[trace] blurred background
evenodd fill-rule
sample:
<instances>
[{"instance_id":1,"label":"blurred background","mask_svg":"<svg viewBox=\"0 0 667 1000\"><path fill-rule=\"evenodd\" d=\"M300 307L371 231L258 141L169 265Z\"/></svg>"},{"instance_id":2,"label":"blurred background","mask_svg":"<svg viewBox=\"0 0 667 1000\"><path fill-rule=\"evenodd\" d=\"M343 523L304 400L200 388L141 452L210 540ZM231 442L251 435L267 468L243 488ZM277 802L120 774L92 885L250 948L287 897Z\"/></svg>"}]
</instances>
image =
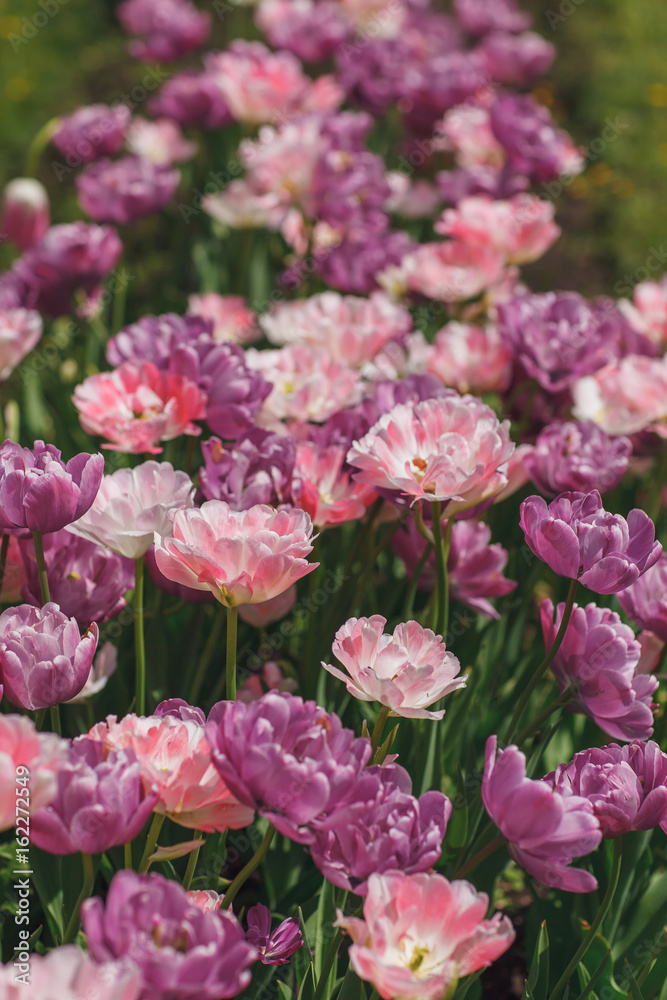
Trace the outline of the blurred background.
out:
<instances>
[{"instance_id":1,"label":"blurred background","mask_svg":"<svg viewBox=\"0 0 667 1000\"><path fill-rule=\"evenodd\" d=\"M558 56L550 75L535 87L535 93L590 154L588 169L557 197L558 220L565 234L545 258L524 272L534 290L573 288L585 294L630 295L632 286L648 276L644 267L653 250L667 249L667 211L665 193L667 173L667 27L663 0L524 0L522 5L533 13L535 29L557 46ZM1 182L24 172L27 151L42 126L53 116L95 101L114 102L140 82L147 69L125 55L125 40L115 19L113 0L40 0L0 0L0 139L2 143ZM38 175L54 194L55 222L79 217L71 177L57 181L44 155ZM250 10L241 7L221 20L214 16L213 47L223 47L228 36L254 35Z\"/></svg>"}]
</instances>

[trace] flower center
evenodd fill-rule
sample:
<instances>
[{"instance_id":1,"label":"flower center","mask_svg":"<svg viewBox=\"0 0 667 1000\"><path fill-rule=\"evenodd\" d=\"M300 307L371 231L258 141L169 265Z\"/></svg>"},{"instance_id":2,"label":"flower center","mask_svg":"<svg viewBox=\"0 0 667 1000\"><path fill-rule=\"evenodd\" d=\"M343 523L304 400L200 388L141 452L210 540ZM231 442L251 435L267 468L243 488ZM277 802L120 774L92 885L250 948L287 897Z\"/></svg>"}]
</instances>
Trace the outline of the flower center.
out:
<instances>
[{"instance_id":1,"label":"flower center","mask_svg":"<svg viewBox=\"0 0 667 1000\"><path fill-rule=\"evenodd\" d=\"M408 966L411 971L416 974L420 969L424 960L429 953L429 948L422 946L416 946L413 951L413 953Z\"/></svg>"}]
</instances>

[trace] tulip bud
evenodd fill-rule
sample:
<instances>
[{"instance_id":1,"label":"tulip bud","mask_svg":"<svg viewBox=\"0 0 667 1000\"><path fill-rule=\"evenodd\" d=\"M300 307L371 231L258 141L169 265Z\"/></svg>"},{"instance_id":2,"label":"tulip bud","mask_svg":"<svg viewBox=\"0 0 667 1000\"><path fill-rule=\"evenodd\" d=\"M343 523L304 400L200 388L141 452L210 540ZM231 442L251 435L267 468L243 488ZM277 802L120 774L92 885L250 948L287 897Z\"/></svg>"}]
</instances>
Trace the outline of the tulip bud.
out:
<instances>
[{"instance_id":1,"label":"tulip bud","mask_svg":"<svg viewBox=\"0 0 667 1000\"><path fill-rule=\"evenodd\" d=\"M49 228L50 220L50 210L48 194L40 182L30 178L16 178L7 184L4 194L2 216L0 231L4 237L9 239L23 252L40 240Z\"/></svg>"}]
</instances>

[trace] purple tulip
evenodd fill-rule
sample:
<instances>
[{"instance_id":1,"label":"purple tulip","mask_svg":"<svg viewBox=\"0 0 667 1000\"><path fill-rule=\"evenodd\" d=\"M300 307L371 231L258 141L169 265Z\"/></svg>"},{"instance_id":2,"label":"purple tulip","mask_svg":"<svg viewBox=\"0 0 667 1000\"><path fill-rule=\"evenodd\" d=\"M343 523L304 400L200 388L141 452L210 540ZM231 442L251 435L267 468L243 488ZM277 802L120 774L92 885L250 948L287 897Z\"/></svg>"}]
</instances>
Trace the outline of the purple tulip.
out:
<instances>
[{"instance_id":1,"label":"purple tulip","mask_svg":"<svg viewBox=\"0 0 667 1000\"><path fill-rule=\"evenodd\" d=\"M335 248L321 255L317 269L323 281L335 288L348 293L366 295L378 288L377 275L390 266L398 265L414 246L406 232L394 230L386 230L380 233L369 233L362 229L353 236L346 237ZM295 264L293 272L288 273L287 285L292 283L291 274L299 278L294 284L299 285L303 276L300 270L300 264Z\"/></svg>"},{"instance_id":2,"label":"purple tulip","mask_svg":"<svg viewBox=\"0 0 667 1000\"><path fill-rule=\"evenodd\" d=\"M50 804L31 817L31 840L41 849L58 856L74 853L100 854L112 847L128 843L138 835L149 817L158 798L157 790L146 791L142 778L142 771L134 751L130 749L108 751L100 741L81 737L70 745L66 759L58 766L56 793Z\"/></svg>"},{"instance_id":3,"label":"purple tulip","mask_svg":"<svg viewBox=\"0 0 667 1000\"><path fill-rule=\"evenodd\" d=\"M491 79L502 84L525 87L546 74L553 62L556 54L556 48L533 31L517 35L501 32L487 35L477 52L482 57L482 63Z\"/></svg>"},{"instance_id":4,"label":"purple tulip","mask_svg":"<svg viewBox=\"0 0 667 1000\"><path fill-rule=\"evenodd\" d=\"M229 125L233 119L212 74L201 70L186 70L171 77L165 82L158 95L150 101L148 107L153 116L171 118L183 126L196 127L213 130Z\"/></svg>"},{"instance_id":5,"label":"purple tulip","mask_svg":"<svg viewBox=\"0 0 667 1000\"><path fill-rule=\"evenodd\" d=\"M90 165L77 177L76 184L80 205L89 216L99 222L113 222L119 224L127 224L145 216L160 211L174 195L180 181L180 173L170 165L155 163L151 160L138 156L127 156L115 161L104 159Z\"/></svg>"},{"instance_id":6,"label":"purple tulip","mask_svg":"<svg viewBox=\"0 0 667 1000\"><path fill-rule=\"evenodd\" d=\"M631 831L652 829L658 826L667 834L667 756L654 741L632 743L623 747L613 743L601 748L591 748L576 754L570 764L562 764L546 778L560 794L581 796L590 802L599 821L603 838L615 838Z\"/></svg>"},{"instance_id":7,"label":"purple tulip","mask_svg":"<svg viewBox=\"0 0 667 1000\"><path fill-rule=\"evenodd\" d=\"M380 115L391 105L407 98L408 88L406 81L405 67L412 62L410 46L407 39L399 36L395 38L366 38L364 44L364 59L357 58L353 46L342 46L336 54L337 77L351 102L374 115Z\"/></svg>"},{"instance_id":8,"label":"purple tulip","mask_svg":"<svg viewBox=\"0 0 667 1000\"><path fill-rule=\"evenodd\" d=\"M620 617L614 612L591 603L584 607L574 605L572 617L551 667L562 692L572 683L576 688L574 699L579 709L591 717L604 731L614 738L623 740L644 739L652 734L653 716L651 697L659 684L654 676L636 672L642 650L631 629L622 623ZM547 650L552 646L566 606L559 603L555 616L552 602L546 599L541 606L541 623Z\"/></svg>"},{"instance_id":9,"label":"purple tulip","mask_svg":"<svg viewBox=\"0 0 667 1000\"><path fill-rule=\"evenodd\" d=\"M161 370L168 368L171 359L179 348L198 345L200 337L204 345L211 346L213 335L213 322L200 316L192 315L181 316L174 313L158 315L147 315L121 330L107 342L106 359L109 364L115 367L126 361L150 361Z\"/></svg>"},{"instance_id":10,"label":"purple tulip","mask_svg":"<svg viewBox=\"0 0 667 1000\"><path fill-rule=\"evenodd\" d=\"M203 911L193 904L180 884L158 874L138 875L127 869L116 873L111 883L105 903L98 897L86 900L81 907L81 919L89 950L97 963L118 959L127 959L140 970L143 982L142 1000L225 1000L239 994L251 981L250 965L258 959L257 950L246 941L242 928L230 911Z\"/></svg>"},{"instance_id":11,"label":"purple tulip","mask_svg":"<svg viewBox=\"0 0 667 1000\"><path fill-rule=\"evenodd\" d=\"M454 0L454 7L457 17L465 29L475 35L483 35L492 31L500 31L516 33L523 31L530 25L530 17L518 9L516 0Z\"/></svg>"},{"instance_id":12,"label":"purple tulip","mask_svg":"<svg viewBox=\"0 0 667 1000\"><path fill-rule=\"evenodd\" d=\"M490 618L498 619L499 615L488 599L503 596L516 588L516 583L504 577L502 573L509 556L501 544L490 544L491 530L486 524L473 520L459 520L453 524L448 562L448 569L451 597L468 607ZM392 542L395 553L406 563L407 575L411 576L424 552L427 543L417 530L414 519L410 519L404 527L394 537ZM430 591L434 589L436 581L435 556L432 552L424 567L418 581L419 589Z\"/></svg>"},{"instance_id":13,"label":"purple tulip","mask_svg":"<svg viewBox=\"0 0 667 1000\"><path fill-rule=\"evenodd\" d=\"M529 548L557 574L579 581L598 594L617 593L631 585L660 558L662 547L655 539L655 526L649 517L639 509L632 509L626 518L606 512L603 508L600 494L595 489L589 493L569 492L561 494L549 506L542 497L530 496L521 505L520 522Z\"/></svg>"},{"instance_id":14,"label":"purple tulip","mask_svg":"<svg viewBox=\"0 0 667 1000\"><path fill-rule=\"evenodd\" d=\"M302 7L297 4L290 4L287 8L281 3L264 5L257 12L255 20L258 26L266 35L271 47L278 49L287 49L304 62L321 63L332 55L350 31L350 24L339 4L330 0L318 0L318 2ZM372 39L367 39L365 47L369 43Z\"/></svg>"},{"instance_id":15,"label":"purple tulip","mask_svg":"<svg viewBox=\"0 0 667 1000\"><path fill-rule=\"evenodd\" d=\"M337 803L357 778L370 757L370 740L355 737L352 731L343 727L339 718L309 701L288 694L271 691L252 703L221 702L211 714L206 730L214 764L236 798L268 819L281 833L300 843L311 843L315 835L307 828L317 819L323 819L337 807Z\"/></svg>"},{"instance_id":16,"label":"purple tulip","mask_svg":"<svg viewBox=\"0 0 667 1000\"><path fill-rule=\"evenodd\" d=\"M32 246L14 266L13 272L25 289L25 303L46 314L55 317L69 313L76 293L82 293L90 300L97 291L102 279L112 271L121 255L123 247L116 231L113 227L89 225L82 221L51 227L40 242Z\"/></svg>"},{"instance_id":17,"label":"purple tulip","mask_svg":"<svg viewBox=\"0 0 667 1000\"><path fill-rule=\"evenodd\" d=\"M124 0L117 9L116 13L125 31L140 38L129 43L129 51L134 57L145 62L172 62L198 49L209 37L211 26L211 14L199 11L189 0Z\"/></svg>"},{"instance_id":18,"label":"purple tulip","mask_svg":"<svg viewBox=\"0 0 667 1000\"><path fill-rule=\"evenodd\" d=\"M43 541L44 553L52 600L66 616L75 618L81 627L85 628L93 621L100 623L115 617L126 605L125 592L134 588L134 565L131 560L122 557L102 546L64 530L47 535ZM37 607L41 606L41 592L33 542L29 538L20 541L21 553L28 580L22 591L23 600Z\"/></svg>"},{"instance_id":19,"label":"purple tulip","mask_svg":"<svg viewBox=\"0 0 667 1000\"><path fill-rule=\"evenodd\" d=\"M482 785L482 798L486 811L508 842L508 850L514 860L541 883L570 892L591 892L597 887L597 880L587 870L571 867L573 859L591 853L602 841L600 825L588 798L570 794L563 794L548 781L526 778L526 758L514 744L499 752L496 760L497 736L492 736L487 740L485 769Z\"/></svg>"},{"instance_id":20,"label":"purple tulip","mask_svg":"<svg viewBox=\"0 0 667 1000\"><path fill-rule=\"evenodd\" d=\"M430 791L417 798L412 795L412 783L408 771L396 764L368 767L336 806L332 813L314 826L314 842L309 846L313 860L326 879L337 886L365 897L369 875L397 869L407 874L427 871L438 861L452 808L450 800L438 791Z\"/></svg>"},{"instance_id":21,"label":"purple tulip","mask_svg":"<svg viewBox=\"0 0 667 1000\"><path fill-rule=\"evenodd\" d=\"M257 904L248 910L247 919L248 929L246 933L246 940L260 953L260 961L266 965L284 965L288 963L290 957L303 946L304 941L299 922L296 918L286 919L271 932L271 911L262 904Z\"/></svg>"},{"instance_id":22,"label":"purple tulip","mask_svg":"<svg viewBox=\"0 0 667 1000\"><path fill-rule=\"evenodd\" d=\"M233 343L217 343L212 336L212 321L196 316L178 316L172 313L161 316L147 316L123 330L110 341L107 350L107 359L114 365L127 360L152 362L160 369L184 376L207 393L206 421L211 430L227 440L233 440L252 427L261 404L271 391L271 384L258 372L253 371L246 365L244 351Z\"/></svg>"},{"instance_id":23,"label":"purple tulip","mask_svg":"<svg viewBox=\"0 0 667 1000\"><path fill-rule=\"evenodd\" d=\"M88 163L103 157L113 156L122 148L131 118L130 108L123 104L118 104L112 107L102 104L96 104L79 108L71 115L61 118L58 127L51 140L61 153L76 164Z\"/></svg>"},{"instance_id":24,"label":"purple tulip","mask_svg":"<svg viewBox=\"0 0 667 1000\"><path fill-rule=\"evenodd\" d=\"M590 304L575 292L559 293L549 292L544 294L516 296L498 307L499 327L504 340L528 376L535 379L543 389L551 393L556 393L568 388L576 379L591 374L608 362L618 357L624 343L628 325L620 312L607 309L603 304Z\"/></svg>"},{"instance_id":25,"label":"purple tulip","mask_svg":"<svg viewBox=\"0 0 667 1000\"><path fill-rule=\"evenodd\" d=\"M161 717L170 716L178 719L184 722L196 722L199 726L204 726L206 722L206 716L202 709L191 705L183 699L177 698L171 698L160 702L152 714Z\"/></svg>"},{"instance_id":26,"label":"purple tulip","mask_svg":"<svg viewBox=\"0 0 667 1000\"><path fill-rule=\"evenodd\" d=\"M67 618L55 603L49 603L38 609L26 604L7 609L0 616L0 673L5 695L12 704L30 710L37 710L55 706L71 699L81 691L90 673L99 635L97 625L93 623L82 637L76 620Z\"/></svg>"},{"instance_id":27,"label":"purple tulip","mask_svg":"<svg viewBox=\"0 0 667 1000\"><path fill-rule=\"evenodd\" d=\"M611 438L596 424L590 421L568 421L550 424L541 431L537 438L534 450L524 458L524 468L540 491L552 497L567 491L587 493L596 489L603 494L617 486L627 470L632 450L632 443L628 438L622 437Z\"/></svg>"},{"instance_id":28,"label":"purple tulip","mask_svg":"<svg viewBox=\"0 0 667 1000\"><path fill-rule=\"evenodd\" d=\"M445 201L455 205L464 198L480 194L488 195L494 199L509 199L515 194L526 190L529 185L529 180L508 170L485 164L468 167L439 172L436 176L436 184L439 192Z\"/></svg>"},{"instance_id":29,"label":"purple tulip","mask_svg":"<svg viewBox=\"0 0 667 1000\"><path fill-rule=\"evenodd\" d=\"M104 470L104 457L99 454L80 453L66 463L62 461L60 451L50 444L35 440L33 449L24 448L7 439L0 447L0 529L22 528L43 533L57 531L76 520L89 510L99 490Z\"/></svg>"},{"instance_id":30,"label":"purple tulip","mask_svg":"<svg viewBox=\"0 0 667 1000\"><path fill-rule=\"evenodd\" d=\"M617 597L624 612L640 627L656 634L663 642L667 642L667 553L663 553L658 561L642 576L627 589L617 593Z\"/></svg>"},{"instance_id":31,"label":"purple tulip","mask_svg":"<svg viewBox=\"0 0 667 1000\"><path fill-rule=\"evenodd\" d=\"M241 435L233 445L226 449L218 438L212 437L201 445L205 464L199 472L200 489L207 500L215 499L227 501L234 510L245 510L257 504L268 504L274 506L291 503L292 489L296 451L296 441L293 437L277 434L258 427Z\"/></svg>"},{"instance_id":32,"label":"purple tulip","mask_svg":"<svg viewBox=\"0 0 667 1000\"><path fill-rule=\"evenodd\" d=\"M583 158L568 135L556 127L548 109L527 95L503 94L496 99L490 110L490 122L494 135L505 149L510 169L519 174L530 177L536 182L548 182L564 174L579 174L583 166Z\"/></svg>"}]
</instances>

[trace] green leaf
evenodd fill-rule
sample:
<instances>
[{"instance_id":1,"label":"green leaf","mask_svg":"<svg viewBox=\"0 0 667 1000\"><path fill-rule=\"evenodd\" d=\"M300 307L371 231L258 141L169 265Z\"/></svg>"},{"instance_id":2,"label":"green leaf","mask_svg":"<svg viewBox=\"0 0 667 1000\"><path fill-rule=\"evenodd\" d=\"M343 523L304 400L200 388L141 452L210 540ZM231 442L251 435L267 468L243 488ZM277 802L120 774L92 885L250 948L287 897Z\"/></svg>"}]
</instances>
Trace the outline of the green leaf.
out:
<instances>
[{"instance_id":1,"label":"green leaf","mask_svg":"<svg viewBox=\"0 0 667 1000\"><path fill-rule=\"evenodd\" d=\"M283 982L279 980L277 983L278 990L279 992L280 1000L293 1000L294 996L294 991L288 986Z\"/></svg>"},{"instance_id":2,"label":"green leaf","mask_svg":"<svg viewBox=\"0 0 667 1000\"><path fill-rule=\"evenodd\" d=\"M366 989L364 983L356 974L350 964L344 978L342 984L337 1000L366 1000Z\"/></svg>"},{"instance_id":3,"label":"green leaf","mask_svg":"<svg viewBox=\"0 0 667 1000\"><path fill-rule=\"evenodd\" d=\"M541 925L524 991L524 1000L546 1000L549 986L549 942L546 921L543 921Z\"/></svg>"},{"instance_id":4,"label":"green leaf","mask_svg":"<svg viewBox=\"0 0 667 1000\"><path fill-rule=\"evenodd\" d=\"M457 781L457 792L454 802L454 808L447 828L446 845L452 852L457 852L467 843L468 831L469 811L466 793L465 780L462 769L459 763Z\"/></svg>"},{"instance_id":5,"label":"green leaf","mask_svg":"<svg viewBox=\"0 0 667 1000\"><path fill-rule=\"evenodd\" d=\"M304 978L299 987L299 1000L313 1000L315 989L314 967L312 962L311 962Z\"/></svg>"},{"instance_id":6,"label":"green leaf","mask_svg":"<svg viewBox=\"0 0 667 1000\"><path fill-rule=\"evenodd\" d=\"M335 887L325 879L320 890L316 915L314 937L314 956L313 963L316 980L319 981L322 969L323 960L329 949L335 933L332 926L335 919L336 910L334 901Z\"/></svg>"},{"instance_id":7,"label":"green leaf","mask_svg":"<svg viewBox=\"0 0 667 1000\"><path fill-rule=\"evenodd\" d=\"M298 982L305 978L308 967L312 960L312 948L310 942L305 919L301 907L299 907L298 912L304 943L302 947L296 952L295 959L295 973Z\"/></svg>"},{"instance_id":8,"label":"green leaf","mask_svg":"<svg viewBox=\"0 0 667 1000\"><path fill-rule=\"evenodd\" d=\"M608 948L605 954L579 996L576 1000L587 1000L587 999L596 987L606 967L611 955L611 949Z\"/></svg>"},{"instance_id":9,"label":"green leaf","mask_svg":"<svg viewBox=\"0 0 667 1000\"><path fill-rule=\"evenodd\" d=\"M51 934L58 943L62 941L64 934L64 894L62 886L62 857L48 856L33 847L31 850L32 882L44 911Z\"/></svg>"},{"instance_id":10,"label":"green leaf","mask_svg":"<svg viewBox=\"0 0 667 1000\"><path fill-rule=\"evenodd\" d=\"M628 984L629 990L634 1000L644 1000L641 989L638 985L633 973L632 969L627 959L624 962L625 974L628 980Z\"/></svg>"},{"instance_id":11,"label":"green leaf","mask_svg":"<svg viewBox=\"0 0 667 1000\"><path fill-rule=\"evenodd\" d=\"M667 908L667 872L663 871L652 878L645 892L636 902L628 925L622 940L613 946L613 955L615 959L626 957L632 962L633 956L630 952L638 940L658 939L664 925Z\"/></svg>"}]
</instances>

